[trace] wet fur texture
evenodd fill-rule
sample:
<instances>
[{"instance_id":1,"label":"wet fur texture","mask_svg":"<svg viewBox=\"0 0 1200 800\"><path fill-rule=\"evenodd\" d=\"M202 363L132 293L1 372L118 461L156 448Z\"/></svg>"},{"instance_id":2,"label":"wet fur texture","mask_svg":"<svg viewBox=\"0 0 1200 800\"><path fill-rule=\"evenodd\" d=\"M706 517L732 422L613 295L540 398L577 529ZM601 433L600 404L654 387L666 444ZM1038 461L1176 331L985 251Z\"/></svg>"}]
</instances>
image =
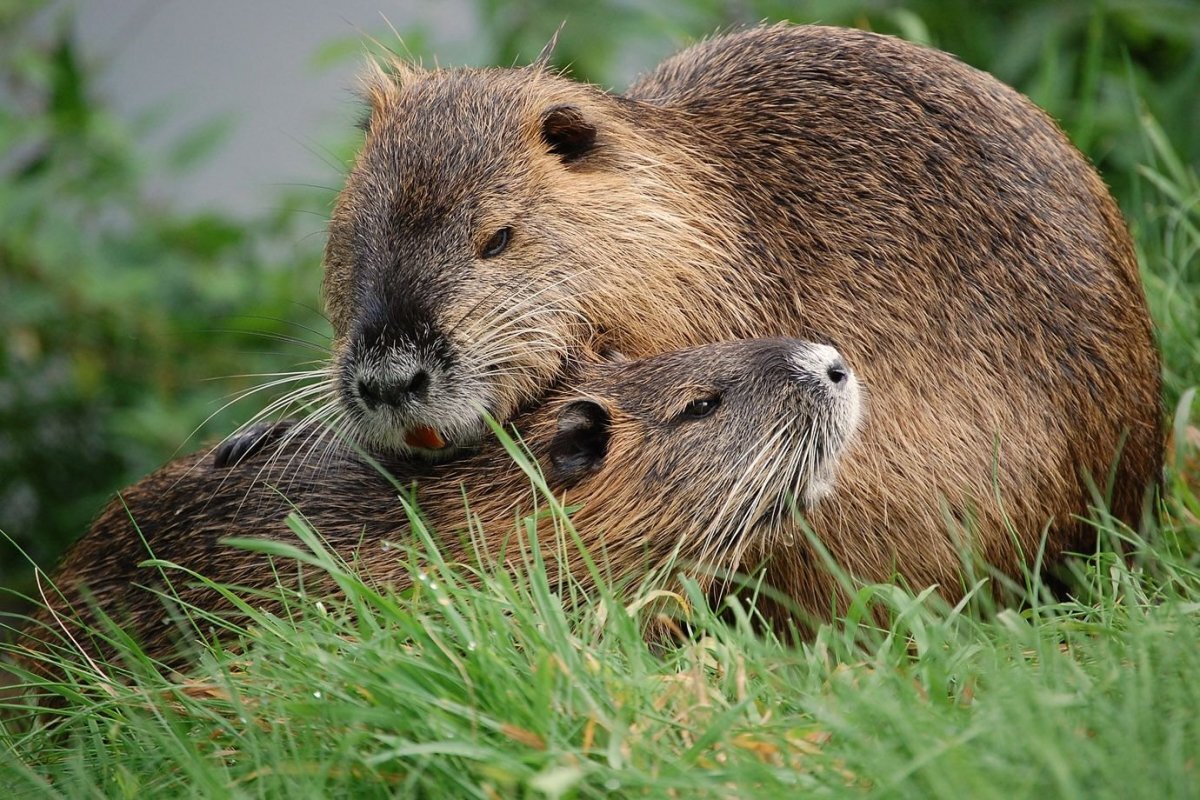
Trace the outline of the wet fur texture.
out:
<instances>
[{"instance_id":1,"label":"wet fur texture","mask_svg":"<svg viewBox=\"0 0 1200 800\"><path fill-rule=\"evenodd\" d=\"M843 29L778 25L713 38L672 57L620 95L576 83L544 67L424 71L399 62L372 70L366 81L371 110L365 142L332 217L324 287L335 332L335 376L382 340L363 334L368 322L421 349L442 352L439 395L410 417L367 417L346 392L341 412L368 447L404 450L397 432L406 424L431 424L458 440L480 436L478 406L503 419L544 395L580 343L595 337L633 357L731 337L828 335L872 388L872 413L842 466L838 492L808 517L823 543L847 570L866 579L886 579L898 569L917 586L936 585L956 597L963 546L1009 573L1031 560L1045 532L1048 559L1087 542L1093 484L1111 488L1110 507L1116 518L1135 525L1162 468L1160 367L1131 242L1117 207L1099 177L1048 116L1017 92L946 54L884 36ZM827 596L827 586L813 582L804 556L774 552L776 589L813 603ZM662 513L657 492L627 505L632 524ZM511 244L498 257L481 257L482 244L502 226L512 226Z\"/></svg>"}]
</instances>

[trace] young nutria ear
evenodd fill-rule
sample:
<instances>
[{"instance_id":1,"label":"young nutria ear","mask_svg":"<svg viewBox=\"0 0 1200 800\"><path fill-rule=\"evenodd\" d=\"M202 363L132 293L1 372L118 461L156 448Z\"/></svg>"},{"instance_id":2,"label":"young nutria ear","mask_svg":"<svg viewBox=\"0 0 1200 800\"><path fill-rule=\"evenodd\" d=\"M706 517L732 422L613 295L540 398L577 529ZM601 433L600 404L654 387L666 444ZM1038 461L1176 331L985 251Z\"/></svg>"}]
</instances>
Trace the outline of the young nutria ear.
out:
<instances>
[{"instance_id":1,"label":"young nutria ear","mask_svg":"<svg viewBox=\"0 0 1200 800\"><path fill-rule=\"evenodd\" d=\"M237 431L226 438L215 448L213 458L213 468L223 469L235 466L276 441L293 425L289 422L273 422L261 421Z\"/></svg>"},{"instance_id":2,"label":"young nutria ear","mask_svg":"<svg viewBox=\"0 0 1200 800\"><path fill-rule=\"evenodd\" d=\"M602 466L607 453L610 436L611 415L599 402L583 399L570 402L560 411L557 422L557 431L550 445L550 457L555 477L561 481L576 481L597 470Z\"/></svg>"},{"instance_id":3,"label":"young nutria ear","mask_svg":"<svg viewBox=\"0 0 1200 800\"><path fill-rule=\"evenodd\" d=\"M558 155L564 163L569 165L580 160L595 148L596 128L585 119L580 109L569 105L561 105L550 108L542 118L542 137L552 153Z\"/></svg>"}]
</instances>

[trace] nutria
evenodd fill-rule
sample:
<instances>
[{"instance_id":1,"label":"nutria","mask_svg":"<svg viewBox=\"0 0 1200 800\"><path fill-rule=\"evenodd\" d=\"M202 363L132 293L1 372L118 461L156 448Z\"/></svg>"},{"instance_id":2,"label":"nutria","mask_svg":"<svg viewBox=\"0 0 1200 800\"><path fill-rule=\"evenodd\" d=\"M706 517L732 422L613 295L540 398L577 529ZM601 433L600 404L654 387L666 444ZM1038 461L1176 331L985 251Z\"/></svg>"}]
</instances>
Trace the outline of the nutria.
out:
<instances>
[{"instance_id":1,"label":"nutria","mask_svg":"<svg viewBox=\"0 0 1200 800\"><path fill-rule=\"evenodd\" d=\"M793 504L805 511L832 497L837 462L857 427L861 404L859 383L833 347L787 339L719 343L644 359L583 364L570 384L514 423L543 469L548 486L567 503L583 503L573 518L589 554L617 581L659 571L672 558L707 585L738 566L748 547L768 553L792 521ZM171 462L112 501L61 564L45 597L55 611L41 610L26 633L26 647L63 639L64 625L77 643L90 639L71 619L95 620L88 597L138 639L152 656L169 659L175 633L159 596L160 574L156 567L137 567L151 555L217 581L257 589L298 584L298 564L269 565L264 555L221 544L229 536L295 539L284 523L293 503L332 549L370 579L402 589L411 581L398 547L415 543L394 482L348 447L329 442L313 449L302 426L269 428L273 441L247 446L246 437L214 458L206 451ZM519 518L534 511L529 478L494 439L460 460L438 464L391 459L383 464L400 486L416 483L415 500L449 562L469 560L480 545L496 556ZM203 609L234 612L220 596L182 572L169 573L180 601ZM548 559L586 586L591 576L577 548L546 548ZM485 538L472 546L459 535L467 526L463 492ZM303 584L317 594L334 588L327 574L309 570Z\"/></svg>"},{"instance_id":2,"label":"nutria","mask_svg":"<svg viewBox=\"0 0 1200 800\"><path fill-rule=\"evenodd\" d=\"M1049 117L1019 93L944 53L881 35L827 27L775 25L720 36L685 49L619 95L570 80L539 61L526 68L425 70L398 59L367 70L365 139L331 215L323 287L335 337L328 389L359 443L377 450L447 458L485 433L481 409L502 420L540 400L581 343L596 337L633 358L707 342L764 336L828 334L873 389L872 414L841 474L839 493L812 516L818 536L863 577L887 578L897 552L921 584L954 584L963 534L981 557L1012 573L1044 542L1047 559L1087 541L1085 517L1102 493L1116 518L1135 525L1162 466L1160 368L1135 256L1119 210L1098 175Z\"/></svg>"}]
</instances>

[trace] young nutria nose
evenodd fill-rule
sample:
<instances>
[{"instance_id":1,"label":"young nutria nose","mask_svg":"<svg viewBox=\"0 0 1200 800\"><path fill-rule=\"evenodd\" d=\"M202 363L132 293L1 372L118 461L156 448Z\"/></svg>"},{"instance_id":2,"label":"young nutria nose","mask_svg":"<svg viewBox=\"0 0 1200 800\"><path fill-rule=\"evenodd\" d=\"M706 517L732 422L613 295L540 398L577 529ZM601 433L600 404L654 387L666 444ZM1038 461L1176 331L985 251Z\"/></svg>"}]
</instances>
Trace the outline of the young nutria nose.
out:
<instances>
[{"instance_id":1,"label":"young nutria nose","mask_svg":"<svg viewBox=\"0 0 1200 800\"><path fill-rule=\"evenodd\" d=\"M852 377L852 373L838 350L833 346L808 342L801 342L792 348L789 359L798 376L808 380L815 380L819 382L826 382L836 388L844 386Z\"/></svg>"},{"instance_id":2,"label":"young nutria nose","mask_svg":"<svg viewBox=\"0 0 1200 800\"><path fill-rule=\"evenodd\" d=\"M373 410L381 404L399 408L414 399L424 397L430 381L428 371L419 368L408 375L386 377L370 376L360 377L357 382L358 393L363 402L368 408Z\"/></svg>"}]
</instances>

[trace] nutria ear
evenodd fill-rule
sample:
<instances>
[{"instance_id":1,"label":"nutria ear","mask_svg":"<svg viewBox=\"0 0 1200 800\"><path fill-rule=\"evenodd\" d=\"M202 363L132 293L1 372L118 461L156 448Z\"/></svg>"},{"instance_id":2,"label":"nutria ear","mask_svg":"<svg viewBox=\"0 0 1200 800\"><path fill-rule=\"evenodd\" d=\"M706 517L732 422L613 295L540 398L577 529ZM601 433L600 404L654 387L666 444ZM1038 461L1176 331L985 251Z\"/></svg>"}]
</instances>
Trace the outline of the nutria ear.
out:
<instances>
[{"instance_id":1,"label":"nutria ear","mask_svg":"<svg viewBox=\"0 0 1200 800\"><path fill-rule=\"evenodd\" d=\"M580 160L595 148L596 128L586 120L578 107L562 105L549 109L542 118L542 138L552 153L556 154L568 165Z\"/></svg>"},{"instance_id":2,"label":"nutria ear","mask_svg":"<svg viewBox=\"0 0 1200 800\"><path fill-rule=\"evenodd\" d=\"M602 405L593 400L575 400L563 407L558 416L556 434L550 445L550 457L555 477L562 482L578 480L600 468L606 456L610 437L611 416Z\"/></svg>"},{"instance_id":3,"label":"nutria ear","mask_svg":"<svg viewBox=\"0 0 1200 800\"><path fill-rule=\"evenodd\" d=\"M276 441L291 427L291 423L279 422L259 422L235 432L222 441L214 450L213 467L217 469L223 469L235 466Z\"/></svg>"}]
</instances>

